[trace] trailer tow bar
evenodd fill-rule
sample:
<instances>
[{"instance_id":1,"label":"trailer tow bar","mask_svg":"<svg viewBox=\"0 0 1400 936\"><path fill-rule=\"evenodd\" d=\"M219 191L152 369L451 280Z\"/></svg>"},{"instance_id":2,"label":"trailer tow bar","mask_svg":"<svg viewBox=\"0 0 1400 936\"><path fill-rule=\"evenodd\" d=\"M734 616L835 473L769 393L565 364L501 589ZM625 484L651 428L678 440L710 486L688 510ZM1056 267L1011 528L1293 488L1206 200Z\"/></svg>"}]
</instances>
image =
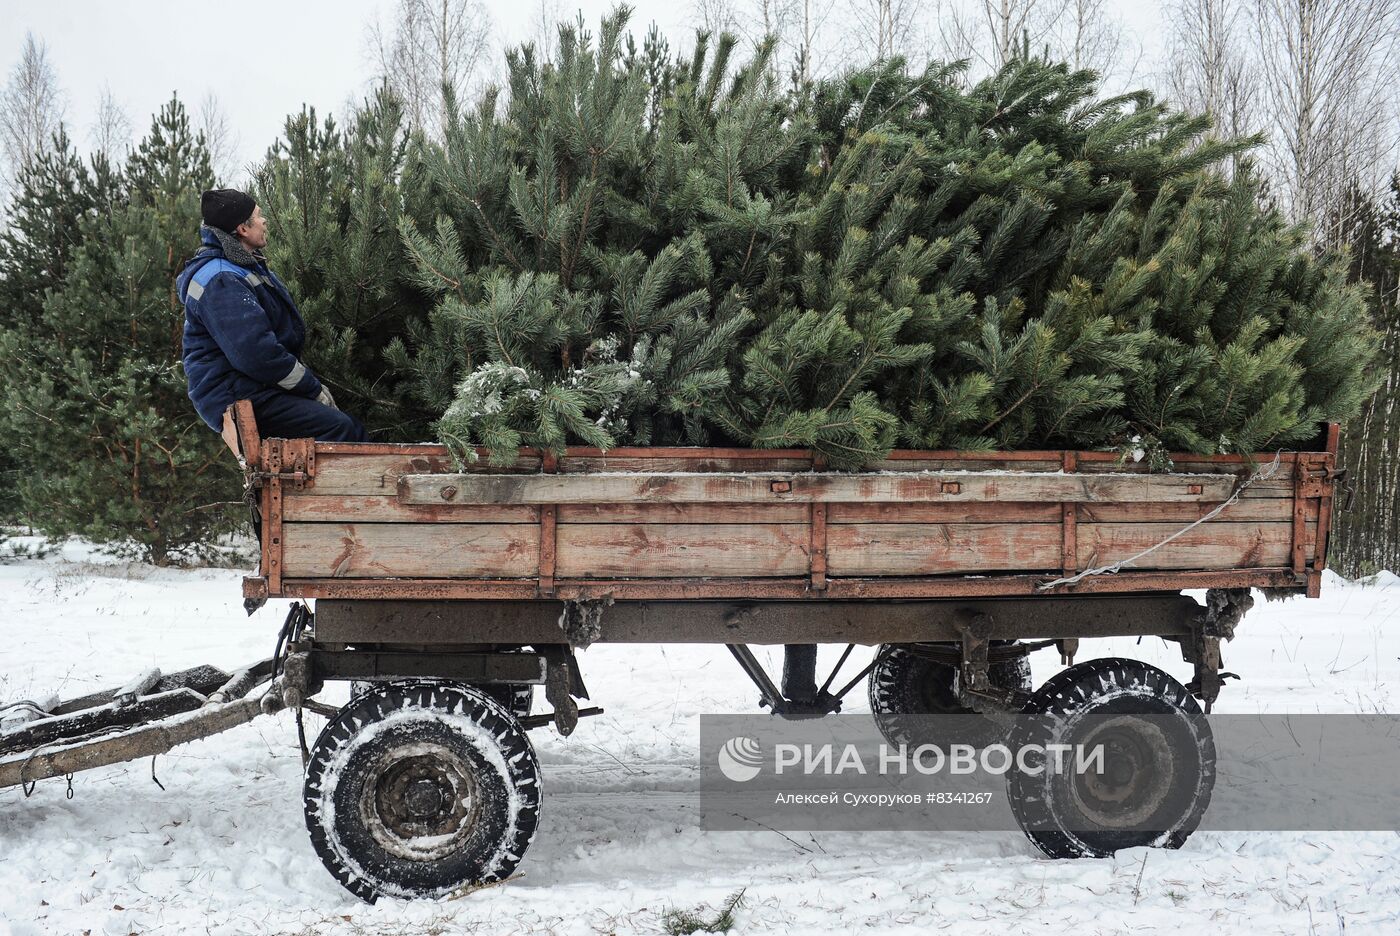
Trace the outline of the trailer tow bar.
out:
<instances>
[{"instance_id":1,"label":"trailer tow bar","mask_svg":"<svg viewBox=\"0 0 1400 936\"><path fill-rule=\"evenodd\" d=\"M38 780L67 776L85 770L162 754L178 745L217 734L252 720L262 713L261 699L251 694L253 689L271 680L273 660L267 659L226 674L208 665L164 676L148 673L119 689L61 703L42 715L0 731L0 789L18 785L28 793Z\"/></svg>"},{"instance_id":2,"label":"trailer tow bar","mask_svg":"<svg viewBox=\"0 0 1400 936\"><path fill-rule=\"evenodd\" d=\"M285 708L301 709L311 694L306 653L299 641L310 620L310 613L300 602L294 603L281 630L274 656L227 672L207 664L167 675L151 668L120 687L61 702L36 703L27 700L0 707L0 789L19 785L27 797L38 780L69 776L77 772L162 754L181 744L215 735ZM264 693L254 691L268 685Z\"/></svg>"}]
</instances>

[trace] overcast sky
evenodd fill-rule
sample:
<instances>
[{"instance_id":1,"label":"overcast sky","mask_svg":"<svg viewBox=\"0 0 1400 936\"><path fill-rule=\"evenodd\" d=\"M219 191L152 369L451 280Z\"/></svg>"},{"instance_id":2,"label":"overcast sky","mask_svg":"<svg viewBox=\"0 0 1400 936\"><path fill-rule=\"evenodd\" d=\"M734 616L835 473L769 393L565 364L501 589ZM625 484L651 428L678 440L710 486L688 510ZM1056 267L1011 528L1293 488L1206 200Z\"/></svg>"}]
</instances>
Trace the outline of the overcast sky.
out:
<instances>
[{"instance_id":1,"label":"overcast sky","mask_svg":"<svg viewBox=\"0 0 1400 936\"><path fill-rule=\"evenodd\" d=\"M66 97L68 126L79 147L86 148L96 105L106 86L132 119L136 138L144 133L151 115L176 92L193 111L210 91L216 93L238 137L240 163L258 159L280 131L285 116L308 102L322 112L341 113L346 103L366 91L365 31L377 17L387 18L395 0L244 0L240 2L202 3L144 0L89 2L85 0L0 0L0 64L6 77L18 59L26 31L45 41ZM1108 0L1149 60L1158 53L1161 29L1157 0ZM633 0L633 24L642 27L654 20L667 35L679 40L693 30L690 0ZM488 0L498 42L516 43L527 37L537 0ZM576 0L562 4L565 10L580 10L594 24L615 0Z\"/></svg>"}]
</instances>

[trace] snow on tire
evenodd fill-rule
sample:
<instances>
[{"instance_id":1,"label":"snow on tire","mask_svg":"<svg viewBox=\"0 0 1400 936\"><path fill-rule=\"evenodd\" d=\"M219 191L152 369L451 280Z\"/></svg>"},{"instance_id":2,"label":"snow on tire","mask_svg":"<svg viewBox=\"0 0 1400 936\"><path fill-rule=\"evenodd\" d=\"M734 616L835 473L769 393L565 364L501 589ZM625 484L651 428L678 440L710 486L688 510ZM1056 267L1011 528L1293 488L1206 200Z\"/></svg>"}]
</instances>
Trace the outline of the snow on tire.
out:
<instances>
[{"instance_id":1,"label":"snow on tire","mask_svg":"<svg viewBox=\"0 0 1400 936\"><path fill-rule=\"evenodd\" d=\"M533 703L533 685L526 683L505 683L494 685L485 685L480 687L482 691L497 701L517 718L522 718L531 714Z\"/></svg>"},{"instance_id":2,"label":"snow on tire","mask_svg":"<svg viewBox=\"0 0 1400 936\"><path fill-rule=\"evenodd\" d=\"M499 684L485 684L478 687L485 693L497 701L518 719L530 715L533 707L533 685L526 683L501 683ZM353 699L371 690L378 682L374 680L352 680L350 684L350 694Z\"/></svg>"},{"instance_id":3,"label":"snow on tire","mask_svg":"<svg viewBox=\"0 0 1400 936\"><path fill-rule=\"evenodd\" d=\"M380 684L352 700L324 728L313 747L304 785L304 813L314 849L332 875L350 891L370 903L382 896L398 898L441 897L466 885L491 883L508 877L524 855L537 827L540 802L538 761L523 729L500 703L479 689L442 681L408 680Z\"/></svg>"},{"instance_id":4,"label":"snow on tire","mask_svg":"<svg viewBox=\"0 0 1400 936\"><path fill-rule=\"evenodd\" d=\"M505 711L518 718L525 718L535 706L535 688L528 683L488 683L478 688L505 707ZM393 680L370 680L358 679L350 681L350 698L357 698L366 693L383 681Z\"/></svg>"},{"instance_id":5,"label":"snow on tire","mask_svg":"<svg viewBox=\"0 0 1400 936\"><path fill-rule=\"evenodd\" d=\"M1196 828L1210 801L1215 775L1215 749L1212 732L1195 699L1180 682L1154 666L1120 657L1085 661L1063 670L1036 690L1022 712L1034 718L1020 720L1008 743L1014 752L1029 744L1044 750L1048 744L1082 745L1088 753L1101 746L1107 754L1104 769L1027 772L1013 769L1007 776L1010 807L1029 840L1050 858L1105 857L1121 849L1144 846L1179 848Z\"/></svg>"}]
</instances>

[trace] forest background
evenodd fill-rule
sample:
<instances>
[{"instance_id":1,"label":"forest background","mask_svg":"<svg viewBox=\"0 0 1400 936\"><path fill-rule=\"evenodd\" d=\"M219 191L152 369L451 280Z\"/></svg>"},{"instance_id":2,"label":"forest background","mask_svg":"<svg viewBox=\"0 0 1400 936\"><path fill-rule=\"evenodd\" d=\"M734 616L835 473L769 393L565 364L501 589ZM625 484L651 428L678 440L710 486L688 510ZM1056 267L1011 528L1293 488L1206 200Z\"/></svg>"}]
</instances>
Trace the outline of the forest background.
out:
<instances>
[{"instance_id":1,"label":"forest background","mask_svg":"<svg viewBox=\"0 0 1400 936\"><path fill-rule=\"evenodd\" d=\"M302 216L280 218L273 267L329 271L292 283L313 328L314 358L346 406L428 431L427 415L443 409L447 362L403 358L400 309L422 305L422 285L408 278L401 218L380 216L390 201L431 229L430 209L412 202L413 147L444 140L451 127L442 86L466 113L502 81L505 50L523 39L552 56L573 10L557 0L530 3L528 36L506 35L480 0L396 0L363 25L364 84L340 101L310 102L259 155L232 120L219 93L170 102L146 124L109 89L75 109L43 35L27 34L0 89L0 184L5 222L0 241L0 465L0 514L51 535L82 534L161 563L197 559L242 521L237 480L225 451L188 408L179 366L179 315L169 285L198 225L196 192L215 183L255 187L264 199L301 206ZM878 61L904 60L915 73L929 60L967 62L953 78L967 88L1027 56L1099 72L1105 93L1145 87L1172 107L1211 116L1215 138L1261 138L1247 156L1272 205L1307 230L1308 246L1321 257L1344 257L1352 280L1366 287L1373 325L1382 336L1381 386L1344 430L1344 457L1358 495L1339 520L1330 563L1348 576L1400 566L1400 209L1400 109L1394 75L1400 50L1400 0L1172 0L1162 6L1162 33L1145 37L1110 0L695 0L682 11L688 29L657 37L677 61L694 51L695 31L733 34L744 56L767 41L773 77L793 89ZM395 355L420 386L391 393L364 378ZM646 20L632 20L633 55L648 46ZM416 397L418 413L392 413ZM35 333L53 337L36 353Z\"/></svg>"}]
</instances>

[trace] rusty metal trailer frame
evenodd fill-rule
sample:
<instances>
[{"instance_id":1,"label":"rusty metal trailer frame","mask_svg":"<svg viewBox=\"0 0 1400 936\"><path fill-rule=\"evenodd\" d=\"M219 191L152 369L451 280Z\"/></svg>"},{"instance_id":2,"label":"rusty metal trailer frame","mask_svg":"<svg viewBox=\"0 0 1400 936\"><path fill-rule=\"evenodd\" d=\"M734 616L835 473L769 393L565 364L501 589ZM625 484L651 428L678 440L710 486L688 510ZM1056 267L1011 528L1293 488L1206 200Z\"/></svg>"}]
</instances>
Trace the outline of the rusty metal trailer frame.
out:
<instances>
[{"instance_id":1,"label":"rusty metal trailer frame","mask_svg":"<svg viewBox=\"0 0 1400 936\"><path fill-rule=\"evenodd\" d=\"M250 407L240 403L225 416L225 439L244 464L261 518L260 574L244 579L244 598L250 610L274 596L318 600L312 666L324 678L372 672L407 676L493 665L456 658L505 646L546 648L577 679L572 647L593 642L726 643L772 702L781 701L746 648L748 644L948 644L960 646L968 688L975 694L985 677L988 648L994 640L1034 640L1056 644L1068 663L1080 638L1150 634L1177 641L1198 672L1194 687L1208 705L1219 691L1220 645L1244 611L1251 587L1318 597L1338 472L1339 426L1330 423L1321 436L1322 452L1278 452L1272 459L1292 477L1289 563L1281 566L1182 571L1122 569L1111 574L1078 576L1079 503L1120 457L1114 452L1048 451L995 452L893 451L878 467L932 492L921 496L952 503L968 483L985 482L986 475L958 473L963 464L1084 476L1085 492L1059 505L1060 574L833 576L828 563L828 512L831 501L866 502L870 492L823 473L824 459L810 451L718 448L567 449L562 456L523 448L516 463L486 478L454 474L449 451L438 445L320 443L259 437ZM422 523L448 519L465 504L527 505L538 527L538 574L520 578L339 577L298 578L283 570L283 497L315 487L318 456L395 455L418 473L380 479ZM558 574L559 503L584 503L705 502L705 483L723 488L716 502L791 502L807 508L807 570L804 575L661 578L569 578ZM1239 485L1269 456L1183 456L1189 464L1217 466ZM613 470L641 472L642 482L611 475L587 485L571 483L577 472ZM1183 589L1207 589L1228 609L1221 627L1219 610L1178 594ZM995 514L1012 524L1031 517L1031 504L1004 503ZM580 639L568 620L580 608L592 608L593 627ZM708 476L649 474L679 464ZM1182 494L1207 494L1193 475ZM847 496L822 496L833 485ZM1055 488L1078 494L1057 479ZM916 478L905 466L924 469Z\"/></svg>"},{"instance_id":2,"label":"rusty metal trailer frame","mask_svg":"<svg viewBox=\"0 0 1400 936\"><path fill-rule=\"evenodd\" d=\"M1338 472L1339 426L1329 423L1319 437L1323 450L1254 456L1174 456L1232 478L1236 490L1270 458L1291 480L1291 519L1287 565L1195 570L1131 569L1082 577L1078 540L1082 509L1120 457L1114 452L1052 451L987 452L894 451L877 466L886 474L859 476L848 484L811 451L720 448L568 448L563 455L522 448L515 463L481 476L457 474L447 448L431 444L332 443L259 437L250 404L238 403L225 415L224 438L245 469L261 537L260 569L243 582L249 612L271 598L317 599L316 627L309 653L315 676L470 674L484 680L497 664L489 660L500 647L533 647L549 656L543 679L557 708L572 706L559 684L581 685L572 648L595 641L726 643L768 697L772 687L746 648L748 644L945 644L960 646L967 692L984 690L988 648L994 641L1031 640L1057 645L1067 663L1082 637L1154 635L1178 642L1198 672L1193 687L1208 705L1220 690L1220 640L1229 638L1254 588L1318 597ZM340 573L309 579L284 572L284 498L315 489L319 457L387 455L405 463L379 483L411 512L411 522L451 521L454 511L514 509L538 526L538 561L526 578L357 577ZM875 497L894 502L914 491L915 500L956 505L979 485L999 501L987 466L1015 472L1059 471L1036 482L1065 493L1056 515L1060 544L1058 573L832 576L827 547L830 502L862 503L882 484L907 486ZM705 502L707 490L720 491L714 502L788 503L807 510L806 572L801 575L662 578L569 578L558 574L560 504L581 503ZM997 522L1045 521L1045 505L1021 499L995 505ZM1185 474L1174 497L1205 502L1220 496L1214 476ZM1202 588L1215 598L1204 607L1179 592ZM584 609L592 618L587 632L577 632L570 619ZM619 471L641 474L605 474L579 485L579 473ZM1084 478L1081 492L1060 476ZM981 698L993 707L1015 701Z\"/></svg>"},{"instance_id":3,"label":"rusty metal trailer frame","mask_svg":"<svg viewBox=\"0 0 1400 936\"><path fill-rule=\"evenodd\" d=\"M1149 635L1178 636L1188 634L1202 607L1189 596L1160 594L1125 596L1088 596L1032 599L864 601L693 601L619 602L603 610L595 643L719 643L785 644L794 642L868 644L960 641L966 615L985 614L992 623L987 636L992 639L1043 639ZM464 601L320 599L317 603L315 634L318 646L371 646L385 642L450 647L456 645L558 643L566 636L560 627L559 601Z\"/></svg>"}]
</instances>

